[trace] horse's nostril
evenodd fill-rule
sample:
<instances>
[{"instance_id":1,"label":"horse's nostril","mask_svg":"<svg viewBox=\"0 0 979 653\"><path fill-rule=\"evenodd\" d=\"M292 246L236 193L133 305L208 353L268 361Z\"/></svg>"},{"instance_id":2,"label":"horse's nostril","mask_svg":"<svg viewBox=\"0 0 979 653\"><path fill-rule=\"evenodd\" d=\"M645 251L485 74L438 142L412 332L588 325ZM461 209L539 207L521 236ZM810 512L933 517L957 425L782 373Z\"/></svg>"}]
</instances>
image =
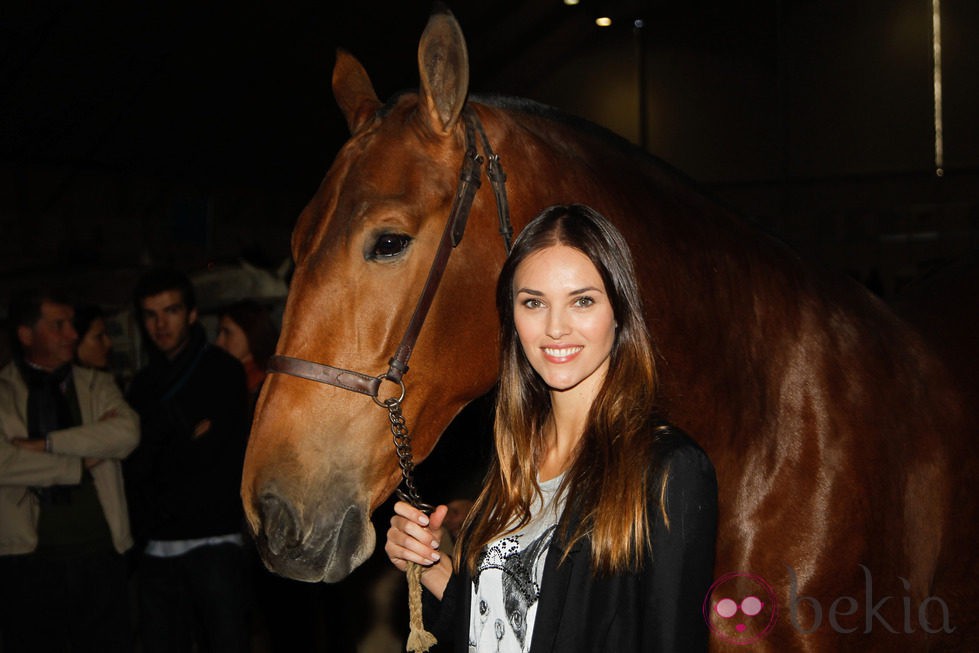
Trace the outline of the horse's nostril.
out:
<instances>
[{"instance_id":1,"label":"horse's nostril","mask_svg":"<svg viewBox=\"0 0 979 653\"><path fill-rule=\"evenodd\" d=\"M289 503L272 494L264 493L259 500L259 512L265 533L268 546L272 553L278 555L288 548L296 547L300 542L300 535L299 524L297 516Z\"/></svg>"}]
</instances>

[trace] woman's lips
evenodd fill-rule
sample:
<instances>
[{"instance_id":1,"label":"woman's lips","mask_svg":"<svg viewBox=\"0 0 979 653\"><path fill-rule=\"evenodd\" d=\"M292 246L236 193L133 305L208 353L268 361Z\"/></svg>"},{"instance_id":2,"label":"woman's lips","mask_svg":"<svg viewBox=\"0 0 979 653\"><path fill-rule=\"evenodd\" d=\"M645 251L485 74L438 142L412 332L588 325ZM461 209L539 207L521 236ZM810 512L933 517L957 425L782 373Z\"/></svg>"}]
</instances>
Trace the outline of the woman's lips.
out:
<instances>
[{"instance_id":1,"label":"woman's lips","mask_svg":"<svg viewBox=\"0 0 979 653\"><path fill-rule=\"evenodd\" d=\"M548 361L556 363L562 363L571 360L585 348L582 346L564 346L560 347L543 347L542 349L544 356Z\"/></svg>"}]
</instances>

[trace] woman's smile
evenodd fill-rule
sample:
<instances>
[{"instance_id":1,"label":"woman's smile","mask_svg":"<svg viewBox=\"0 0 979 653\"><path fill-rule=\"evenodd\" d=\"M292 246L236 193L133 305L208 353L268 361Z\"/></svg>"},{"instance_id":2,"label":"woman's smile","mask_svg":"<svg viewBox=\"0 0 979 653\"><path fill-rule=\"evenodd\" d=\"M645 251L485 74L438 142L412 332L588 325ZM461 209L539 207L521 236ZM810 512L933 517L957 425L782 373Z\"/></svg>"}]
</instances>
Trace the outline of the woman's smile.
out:
<instances>
[{"instance_id":1,"label":"woman's smile","mask_svg":"<svg viewBox=\"0 0 979 653\"><path fill-rule=\"evenodd\" d=\"M571 360L580 352L585 348L578 346L560 348L554 347L547 347L543 348L545 356L553 363L563 363Z\"/></svg>"}]
</instances>

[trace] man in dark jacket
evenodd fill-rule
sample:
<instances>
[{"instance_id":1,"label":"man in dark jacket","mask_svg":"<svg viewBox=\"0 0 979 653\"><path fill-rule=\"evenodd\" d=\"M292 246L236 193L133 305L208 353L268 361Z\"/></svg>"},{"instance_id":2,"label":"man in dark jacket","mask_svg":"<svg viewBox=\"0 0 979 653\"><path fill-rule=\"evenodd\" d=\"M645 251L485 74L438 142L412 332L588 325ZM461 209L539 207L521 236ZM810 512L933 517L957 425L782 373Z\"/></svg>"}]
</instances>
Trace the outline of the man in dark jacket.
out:
<instances>
[{"instance_id":1,"label":"man in dark jacket","mask_svg":"<svg viewBox=\"0 0 979 653\"><path fill-rule=\"evenodd\" d=\"M196 636L201 650L239 652L247 649L242 526L243 514L238 491L248 431L248 402L244 370L238 360L208 342L204 329L198 322L194 290L186 275L171 269L150 270L140 279L134 292L134 306L149 352L149 364L134 377L128 399L141 417L142 441L125 466L134 532L142 549L137 566L140 640L145 653L191 651Z\"/></svg>"}]
</instances>

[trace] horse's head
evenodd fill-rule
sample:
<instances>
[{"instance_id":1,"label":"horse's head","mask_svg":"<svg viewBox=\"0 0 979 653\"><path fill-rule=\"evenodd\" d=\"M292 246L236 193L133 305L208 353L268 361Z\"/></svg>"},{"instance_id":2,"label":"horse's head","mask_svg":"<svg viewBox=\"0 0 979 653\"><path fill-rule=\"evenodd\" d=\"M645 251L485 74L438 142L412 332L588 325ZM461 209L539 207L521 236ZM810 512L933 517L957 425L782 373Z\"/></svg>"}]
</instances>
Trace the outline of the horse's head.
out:
<instances>
[{"instance_id":1,"label":"horse's head","mask_svg":"<svg viewBox=\"0 0 979 653\"><path fill-rule=\"evenodd\" d=\"M277 354L376 376L384 373L401 340L425 283L456 191L465 148L464 107L468 83L468 62L462 34L451 13L432 16L419 45L420 88L418 94L405 94L383 107L361 65L351 55L339 52L333 78L334 93L352 133L296 225L291 243L297 268L290 288ZM286 374L270 374L259 399L244 468L242 494L247 518L267 565L278 573L301 580L340 580L372 553L376 539L368 515L399 485L400 473L386 411L364 394ZM495 207L488 189L477 195L465 237L451 258L411 358L403 407L411 431L416 461L428 454L443 429L466 403L488 390L495 379L497 339L492 287L505 252L495 231ZM379 399L400 395L400 386L384 379L379 387Z\"/></svg>"}]
</instances>

